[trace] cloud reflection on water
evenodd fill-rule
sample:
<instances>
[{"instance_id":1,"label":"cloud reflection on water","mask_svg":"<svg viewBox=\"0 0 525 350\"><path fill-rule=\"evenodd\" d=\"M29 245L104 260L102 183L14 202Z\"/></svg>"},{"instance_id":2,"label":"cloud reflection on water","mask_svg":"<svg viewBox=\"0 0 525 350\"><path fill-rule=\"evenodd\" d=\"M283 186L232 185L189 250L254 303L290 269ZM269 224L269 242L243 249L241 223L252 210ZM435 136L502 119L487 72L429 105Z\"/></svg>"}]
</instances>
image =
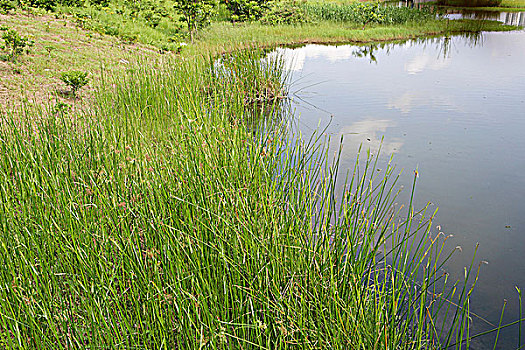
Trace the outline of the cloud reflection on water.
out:
<instances>
[{"instance_id":1,"label":"cloud reflection on water","mask_svg":"<svg viewBox=\"0 0 525 350\"><path fill-rule=\"evenodd\" d=\"M425 91L421 91L410 89L407 90L396 92L392 94L393 96L389 97L386 107L390 109L394 109L398 110L404 114L408 114L417 108L421 108L426 106L435 108L438 107L443 110L460 112L462 109L460 103L462 101L457 101L452 94L446 94L431 96Z\"/></svg>"},{"instance_id":2,"label":"cloud reflection on water","mask_svg":"<svg viewBox=\"0 0 525 350\"><path fill-rule=\"evenodd\" d=\"M426 53L423 53L412 58L405 63L404 70L409 74L416 74L422 72L426 70L440 70L446 68L450 65L451 61L450 57L441 58L437 58L433 55L430 55Z\"/></svg>"},{"instance_id":3,"label":"cloud reflection on water","mask_svg":"<svg viewBox=\"0 0 525 350\"><path fill-rule=\"evenodd\" d=\"M316 58L323 58L333 63L339 61L350 59L353 55L355 48L347 45L341 46L305 45L306 46L294 49L286 48L278 48L272 54L280 56L284 59L287 69L291 71L298 71L302 70L307 59Z\"/></svg>"},{"instance_id":4,"label":"cloud reflection on water","mask_svg":"<svg viewBox=\"0 0 525 350\"><path fill-rule=\"evenodd\" d=\"M344 126L337 132L331 135L330 149L335 151L338 147L342 136L343 138L343 148L341 154L341 160L354 159L361 144L364 151L369 150L373 154L377 154L381 147L382 154L392 154L397 152L403 146L403 141L399 138L394 138L383 140L383 136L388 128L394 127L396 124L394 121L386 119L366 119Z\"/></svg>"}]
</instances>

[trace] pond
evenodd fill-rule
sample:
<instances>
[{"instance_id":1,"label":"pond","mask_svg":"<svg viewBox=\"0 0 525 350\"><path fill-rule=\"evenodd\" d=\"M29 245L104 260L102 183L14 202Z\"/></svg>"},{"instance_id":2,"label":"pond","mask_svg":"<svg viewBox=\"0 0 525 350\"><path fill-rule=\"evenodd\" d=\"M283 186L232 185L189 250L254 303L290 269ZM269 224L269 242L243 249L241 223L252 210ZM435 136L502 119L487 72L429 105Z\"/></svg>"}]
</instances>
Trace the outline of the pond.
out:
<instances>
[{"instance_id":1,"label":"pond","mask_svg":"<svg viewBox=\"0 0 525 350\"><path fill-rule=\"evenodd\" d=\"M515 286L525 287L525 86L525 31L506 33L485 33L469 37L459 36L412 41L397 44L360 46L332 46L310 45L293 49L278 49L285 59L291 74L291 93L298 126L306 137L316 129L326 127L326 132L337 142L344 135L341 172L353 167L359 144L376 153L382 141L382 157L384 164L392 153L398 171L404 169L401 184L409 185L416 167L420 175L416 189L417 206L422 207L430 200L439 211L432 232L442 231L454 235L449 248L462 245L463 251L445 266L454 278L460 276L472 257L475 245L479 242L476 262L485 260L473 298L472 311L494 324L498 323L503 300L508 299L504 320L509 321L518 319L518 300ZM517 328L505 330L500 336L499 349L517 348ZM477 341L475 348L492 348L494 335ZM475 330L492 328L486 322L473 318Z\"/></svg>"}]
</instances>

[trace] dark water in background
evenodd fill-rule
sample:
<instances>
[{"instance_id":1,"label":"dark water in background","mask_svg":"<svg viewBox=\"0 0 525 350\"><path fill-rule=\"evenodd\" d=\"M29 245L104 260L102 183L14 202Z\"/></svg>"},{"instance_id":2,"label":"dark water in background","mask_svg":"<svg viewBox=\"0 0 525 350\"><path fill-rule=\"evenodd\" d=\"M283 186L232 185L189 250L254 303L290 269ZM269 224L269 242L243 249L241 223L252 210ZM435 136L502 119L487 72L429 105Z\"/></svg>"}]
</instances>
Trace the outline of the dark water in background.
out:
<instances>
[{"instance_id":1,"label":"dark water in background","mask_svg":"<svg viewBox=\"0 0 525 350\"><path fill-rule=\"evenodd\" d=\"M511 12L489 11L471 10L463 8L458 8L450 7L445 9L443 8L440 10L445 12L443 16L449 19L465 19L488 20L492 20L501 22L507 25L511 25L525 27L525 12ZM390 6L419 8L423 6L429 6L428 3L433 0L417 0L403 1L389 0L384 3Z\"/></svg>"},{"instance_id":2,"label":"dark water in background","mask_svg":"<svg viewBox=\"0 0 525 350\"><path fill-rule=\"evenodd\" d=\"M417 167L420 175L416 192L416 207L424 206L430 200L439 209L432 233L443 231L454 236L449 247L462 246L463 251L445 266L454 278L462 275L464 266L470 263L476 242L480 244L476 261L485 260L471 306L471 310L497 325L504 298L508 300L505 321L518 319L518 301L515 285L525 289L525 31L506 33L488 33L468 38L459 36L378 46L329 46L311 45L294 49L277 49L287 60L291 74L293 103L301 131L307 138L316 128L328 126L327 132L336 144L341 136L345 137L341 171L345 172L353 166L359 144L376 153L384 136L382 156L384 163L393 152L397 170L405 169L400 182L408 188ZM517 344L517 328L502 331L498 349L515 349ZM492 348L494 335L477 342L473 348ZM491 328L483 322L473 318L475 330Z\"/></svg>"},{"instance_id":3,"label":"dark water in background","mask_svg":"<svg viewBox=\"0 0 525 350\"><path fill-rule=\"evenodd\" d=\"M501 22L507 25L511 25L525 27L525 12L508 12L486 11L453 10L449 10L444 16L449 19L466 19L489 20L493 20Z\"/></svg>"}]
</instances>

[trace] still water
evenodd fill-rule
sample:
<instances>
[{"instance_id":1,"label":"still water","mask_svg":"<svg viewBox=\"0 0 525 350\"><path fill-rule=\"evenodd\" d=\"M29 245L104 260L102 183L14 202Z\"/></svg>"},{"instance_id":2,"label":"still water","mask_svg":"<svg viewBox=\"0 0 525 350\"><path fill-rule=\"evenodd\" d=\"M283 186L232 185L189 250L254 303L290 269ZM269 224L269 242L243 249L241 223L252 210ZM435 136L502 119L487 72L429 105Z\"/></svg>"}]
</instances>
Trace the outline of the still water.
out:
<instances>
[{"instance_id":1,"label":"still water","mask_svg":"<svg viewBox=\"0 0 525 350\"><path fill-rule=\"evenodd\" d=\"M345 136L341 170L345 172L353 166L359 144L376 153L384 136L382 156L384 163L392 153L396 169L403 170L402 185L410 185L414 168L420 173L416 191L416 206L422 207L429 201L439 209L433 232L443 231L454 236L449 248L462 245L463 250L445 267L454 277L460 276L472 257L475 245L480 242L476 261L486 260L473 299L472 310L492 323L497 325L504 298L508 300L505 321L518 319L518 302L515 285L525 289L525 30L508 33L487 33L468 38L459 36L406 42L397 44L364 46L331 46L309 45L299 48L278 50L285 58L291 74L291 94L300 129L306 137L319 127L327 127L327 133L336 141ZM516 328L502 332L498 349L516 349L517 333ZM477 341L475 348L492 348L494 336ZM492 327L474 317L475 331Z\"/></svg>"},{"instance_id":2,"label":"still water","mask_svg":"<svg viewBox=\"0 0 525 350\"><path fill-rule=\"evenodd\" d=\"M447 10L447 12L444 16L449 19L465 19L488 20L493 20L501 22L507 25L511 25L525 27L525 12L509 12L487 11L471 11L462 9L464 10Z\"/></svg>"},{"instance_id":3,"label":"still water","mask_svg":"<svg viewBox=\"0 0 525 350\"><path fill-rule=\"evenodd\" d=\"M448 8L439 8L438 10L445 13L441 14L446 18L451 19L465 19L488 20L492 20L501 22L507 25L511 25L525 27L525 12L510 12L490 11L470 10L466 8L457 8L452 7ZM415 7L419 8L423 6L428 6L429 0L406 0L399 1L393 0L389 0L384 2L390 6L405 7Z\"/></svg>"}]
</instances>

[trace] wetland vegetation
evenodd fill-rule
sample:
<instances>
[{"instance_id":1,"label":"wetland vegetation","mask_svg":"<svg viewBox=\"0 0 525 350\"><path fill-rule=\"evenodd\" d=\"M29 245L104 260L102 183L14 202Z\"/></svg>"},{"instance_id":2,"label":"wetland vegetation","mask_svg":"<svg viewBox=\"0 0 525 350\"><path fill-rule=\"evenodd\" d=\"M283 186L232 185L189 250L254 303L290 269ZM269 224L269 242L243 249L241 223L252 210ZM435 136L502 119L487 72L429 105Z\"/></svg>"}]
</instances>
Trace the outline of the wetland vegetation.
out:
<instances>
[{"instance_id":1,"label":"wetland vegetation","mask_svg":"<svg viewBox=\"0 0 525 350\"><path fill-rule=\"evenodd\" d=\"M378 164L378 156L363 151L345 179L338 178L338 159L329 153L321 130L306 140L296 133L286 103L289 83L282 59L262 49L285 43L322 42L371 42L459 32L515 29L495 22L444 21L428 10L387 8L374 4L278 3L253 5L237 13L223 4L205 16L176 12L170 2L29 3L30 7L3 0L2 23L34 41L34 46L11 62L2 62L2 117L0 125L0 256L3 263L0 276L0 343L3 348L38 349L105 348L163 349L467 349L471 343L469 302L480 268L472 261L463 279L451 281L441 268L456 250L445 243L451 238L431 229L435 213L426 207L416 209L412 201L418 172L414 171L411 200L402 207L394 205L398 191L393 165ZM62 77L78 77L73 94L63 94L53 85ZM37 84L48 85L47 90L34 93ZM344 181L344 191L338 194L336 183ZM206 1L198 11L211 11ZM500 326L491 333L497 342Z\"/></svg>"}]
</instances>

